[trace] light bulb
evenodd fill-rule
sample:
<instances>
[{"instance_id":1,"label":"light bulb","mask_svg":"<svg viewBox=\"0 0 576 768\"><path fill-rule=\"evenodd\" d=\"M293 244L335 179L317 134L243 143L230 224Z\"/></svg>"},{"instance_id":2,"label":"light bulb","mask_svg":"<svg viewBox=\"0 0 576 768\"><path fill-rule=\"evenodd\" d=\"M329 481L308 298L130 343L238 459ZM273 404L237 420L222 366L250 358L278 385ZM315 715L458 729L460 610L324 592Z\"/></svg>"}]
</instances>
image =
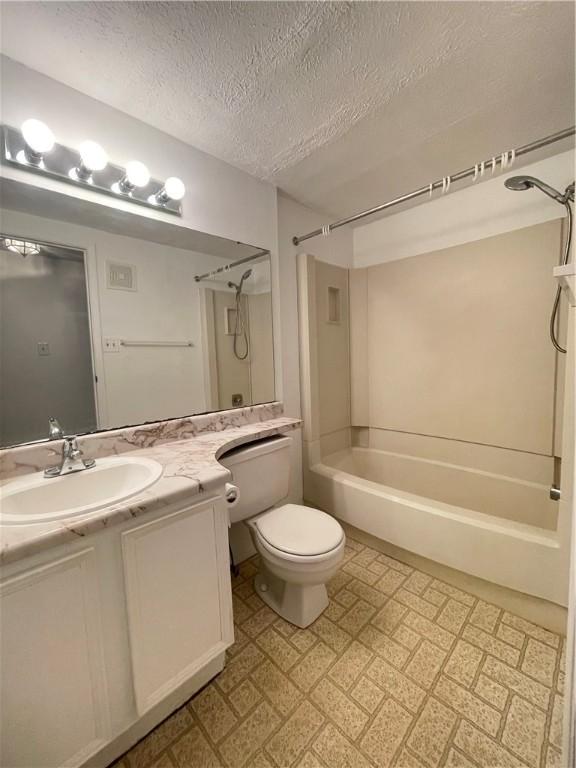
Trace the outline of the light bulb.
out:
<instances>
[{"instance_id":1,"label":"light bulb","mask_svg":"<svg viewBox=\"0 0 576 768\"><path fill-rule=\"evenodd\" d=\"M27 145L36 153L44 153L49 151L53 148L55 140L53 133L46 124L36 119L28 119L22 125L21 129L23 137Z\"/></svg>"},{"instance_id":2,"label":"light bulb","mask_svg":"<svg viewBox=\"0 0 576 768\"><path fill-rule=\"evenodd\" d=\"M112 191L119 193L130 194L136 187L145 187L149 182L150 178L150 174L146 166L141 161L131 161L126 164L125 175L118 182L112 185Z\"/></svg>"},{"instance_id":3,"label":"light bulb","mask_svg":"<svg viewBox=\"0 0 576 768\"><path fill-rule=\"evenodd\" d=\"M40 165L44 154L53 148L55 141L54 134L46 124L36 119L27 119L21 126L22 135L25 142L24 157L18 158L35 165Z\"/></svg>"},{"instance_id":4,"label":"light bulb","mask_svg":"<svg viewBox=\"0 0 576 768\"><path fill-rule=\"evenodd\" d=\"M177 177L169 177L165 182L164 189L169 198L176 201L181 200L184 196L186 191L184 183Z\"/></svg>"},{"instance_id":5,"label":"light bulb","mask_svg":"<svg viewBox=\"0 0 576 768\"><path fill-rule=\"evenodd\" d=\"M81 162L85 169L91 172L104 170L108 163L108 156L104 149L96 142L90 140L86 140L80 145L79 150L81 158Z\"/></svg>"},{"instance_id":6,"label":"light bulb","mask_svg":"<svg viewBox=\"0 0 576 768\"><path fill-rule=\"evenodd\" d=\"M149 182L150 178L150 174L146 166L141 161L130 161L126 167L126 179L132 187L145 187Z\"/></svg>"},{"instance_id":7,"label":"light bulb","mask_svg":"<svg viewBox=\"0 0 576 768\"><path fill-rule=\"evenodd\" d=\"M163 187L154 195L149 198L149 202L159 205L164 205L171 200L178 201L184 197L186 189L184 184L178 177L169 177L165 182Z\"/></svg>"},{"instance_id":8,"label":"light bulb","mask_svg":"<svg viewBox=\"0 0 576 768\"><path fill-rule=\"evenodd\" d=\"M79 148L80 160L77 166L69 171L69 176L76 181L85 182L91 184L93 183L93 172L102 170L108 165L108 156L104 149L97 143L88 139L82 143Z\"/></svg>"},{"instance_id":9,"label":"light bulb","mask_svg":"<svg viewBox=\"0 0 576 768\"><path fill-rule=\"evenodd\" d=\"M126 169L121 179L112 185L112 191L122 193L129 195L138 187L145 187L150 180L150 172L146 166L138 160L131 160L126 165Z\"/></svg>"}]
</instances>

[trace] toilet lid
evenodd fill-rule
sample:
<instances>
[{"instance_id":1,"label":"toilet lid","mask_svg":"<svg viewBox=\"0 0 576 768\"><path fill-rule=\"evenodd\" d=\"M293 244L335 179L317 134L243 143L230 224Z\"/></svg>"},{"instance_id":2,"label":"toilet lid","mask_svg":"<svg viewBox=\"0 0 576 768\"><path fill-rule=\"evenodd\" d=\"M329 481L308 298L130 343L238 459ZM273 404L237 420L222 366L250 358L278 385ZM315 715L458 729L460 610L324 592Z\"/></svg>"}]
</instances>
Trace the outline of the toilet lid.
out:
<instances>
[{"instance_id":1,"label":"toilet lid","mask_svg":"<svg viewBox=\"0 0 576 768\"><path fill-rule=\"evenodd\" d=\"M291 554L305 556L324 554L338 547L344 536L342 527L333 517L317 509L295 504L287 504L281 507L273 509L259 516L254 522L260 536L270 545L276 549Z\"/></svg>"}]
</instances>

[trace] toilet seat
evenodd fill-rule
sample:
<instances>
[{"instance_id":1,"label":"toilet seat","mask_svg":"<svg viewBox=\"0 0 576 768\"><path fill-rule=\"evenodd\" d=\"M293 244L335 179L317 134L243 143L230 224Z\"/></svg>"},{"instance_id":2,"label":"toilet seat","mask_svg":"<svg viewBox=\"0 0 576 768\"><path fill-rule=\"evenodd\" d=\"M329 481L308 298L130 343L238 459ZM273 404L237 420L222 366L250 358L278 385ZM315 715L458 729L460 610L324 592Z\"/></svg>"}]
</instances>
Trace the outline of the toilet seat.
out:
<instances>
[{"instance_id":1,"label":"toilet seat","mask_svg":"<svg viewBox=\"0 0 576 768\"><path fill-rule=\"evenodd\" d=\"M333 517L317 509L295 504L287 504L280 507L271 509L255 518L251 522L260 542L265 549L279 557L300 562L324 560L338 550L345 538L343 529Z\"/></svg>"}]
</instances>

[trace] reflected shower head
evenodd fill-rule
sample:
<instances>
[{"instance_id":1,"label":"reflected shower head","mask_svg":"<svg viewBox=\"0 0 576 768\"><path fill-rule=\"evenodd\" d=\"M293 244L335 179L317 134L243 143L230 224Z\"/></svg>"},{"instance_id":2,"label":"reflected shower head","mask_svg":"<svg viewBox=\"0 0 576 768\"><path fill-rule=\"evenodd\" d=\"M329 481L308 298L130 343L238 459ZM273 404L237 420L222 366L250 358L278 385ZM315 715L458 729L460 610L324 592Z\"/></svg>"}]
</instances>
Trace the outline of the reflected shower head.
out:
<instances>
[{"instance_id":1,"label":"reflected shower head","mask_svg":"<svg viewBox=\"0 0 576 768\"><path fill-rule=\"evenodd\" d=\"M246 270L242 276L239 285L231 281L228 282L228 287L233 288L239 293L241 292L244 281L249 278L252 274L252 268Z\"/></svg>"},{"instance_id":2,"label":"reflected shower head","mask_svg":"<svg viewBox=\"0 0 576 768\"><path fill-rule=\"evenodd\" d=\"M567 197L547 184L533 176L515 176L505 180L505 184L506 188L515 191L523 191L534 188L538 188L548 196L558 202L564 204L566 203Z\"/></svg>"}]
</instances>

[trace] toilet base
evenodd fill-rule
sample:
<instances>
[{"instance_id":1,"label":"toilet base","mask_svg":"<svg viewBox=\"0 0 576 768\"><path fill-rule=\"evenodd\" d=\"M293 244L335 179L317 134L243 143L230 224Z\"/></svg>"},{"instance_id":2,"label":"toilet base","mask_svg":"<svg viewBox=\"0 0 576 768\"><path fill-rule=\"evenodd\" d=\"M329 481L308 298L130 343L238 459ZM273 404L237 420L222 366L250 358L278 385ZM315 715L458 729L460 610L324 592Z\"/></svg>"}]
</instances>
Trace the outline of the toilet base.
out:
<instances>
[{"instance_id":1,"label":"toilet base","mask_svg":"<svg viewBox=\"0 0 576 768\"><path fill-rule=\"evenodd\" d=\"M254 581L256 592L269 607L287 621L303 629L315 621L328 606L329 600L325 584L301 584L287 583L273 574L261 563L261 570L255 577Z\"/></svg>"}]
</instances>

